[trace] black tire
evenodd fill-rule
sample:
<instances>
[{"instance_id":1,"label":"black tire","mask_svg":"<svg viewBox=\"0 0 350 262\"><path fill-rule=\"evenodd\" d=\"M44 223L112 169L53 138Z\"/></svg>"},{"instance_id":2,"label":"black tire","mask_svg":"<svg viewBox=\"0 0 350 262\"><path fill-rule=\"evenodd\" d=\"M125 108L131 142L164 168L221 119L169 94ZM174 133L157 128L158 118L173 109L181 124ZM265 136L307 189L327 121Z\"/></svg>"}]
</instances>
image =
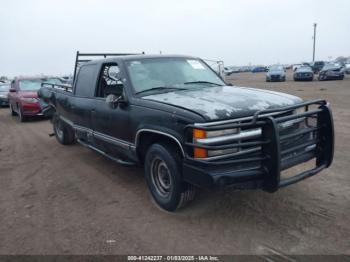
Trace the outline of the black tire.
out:
<instances>
[{"instance_id":1,"label":"black tire","mask_svg":"<svg viewBox=\"0 0 350 262\"><path fill-rule=\"evenodd\" d=\"M18 113L19 121L22 122L22 123L27 121L27 118L24 114L23 116L23 112L21 108L19 108Z\"/></svg>"},{"instance_id":2,"label":"black tire","mask_svg":"<svg viewBox=\"0 0 350 262\"><path fill-rule=\"evenodd\" d=\"M164 143L160 143L151 145L146 154L144 167L146 179L151 195L158 206L167 211L173 212L180 208L185 206L189 201L193 200L195 193L195 188L182 180L181 167L181 156L178 150L172 144Z\"/></svg>"},{"instance_id":3,"label":"black tire","mask_svg":"<svg viewBox=\"0 0 350 262\"><path fill-rule=\"evenodd\" d=\"M16 116L17 114L13 109L11 103L9 103L10 112L12 116Z\"/></svg>"},{"instance_id":4,"label":"black tire","mask_svg":"<svg viewBox=\"0 0 350 262\"><path fill-rule=\"evenodd\" d=\"M54 114L52 121L53 125L53 129L55 134L55 136L58 142L64 145L69 145L74 143L75 141L75 133L73 129L68 125L61 120L60 119L57 114Z\"/></svg>"}]
</instances>

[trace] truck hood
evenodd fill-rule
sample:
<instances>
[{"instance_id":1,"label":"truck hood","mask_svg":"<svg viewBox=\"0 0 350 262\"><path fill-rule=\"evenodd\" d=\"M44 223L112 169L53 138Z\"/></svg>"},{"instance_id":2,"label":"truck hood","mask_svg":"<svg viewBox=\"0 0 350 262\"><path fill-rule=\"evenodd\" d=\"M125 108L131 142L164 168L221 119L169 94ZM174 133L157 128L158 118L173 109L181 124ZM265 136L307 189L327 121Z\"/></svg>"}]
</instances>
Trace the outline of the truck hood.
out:
<instances>
[{"instance_id":1,"label":"truck hood","mask_svg":"<svg viewBox=\"0 0 350 262\"><path fill-rule=\"evenodd\" d=\"M145 99L164 103L175 106L195 112L203 116L208 121L222 120L250 116L256 112L261 110L278 108L296 104L303 101L298 97L278 92L251 88L231 86L219 86L217 87L206 87L187 90L181 90L177 91L151 95L142 98Z\"/></svg>"}]
</instances>

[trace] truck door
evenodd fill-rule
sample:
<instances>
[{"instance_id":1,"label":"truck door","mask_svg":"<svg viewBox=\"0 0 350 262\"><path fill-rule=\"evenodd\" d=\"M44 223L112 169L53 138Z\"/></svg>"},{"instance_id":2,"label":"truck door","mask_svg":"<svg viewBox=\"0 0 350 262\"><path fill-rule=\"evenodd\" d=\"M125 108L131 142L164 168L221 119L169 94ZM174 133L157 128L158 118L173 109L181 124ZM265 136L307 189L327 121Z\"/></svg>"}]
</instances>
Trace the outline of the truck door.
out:
<instances>
[{"instance_id":1,"label":"truck door","mask_svg":"<svg viewBox=\"0 0 350 262\"><path fill-rule=\"evenodd\" d=\"M57 101L58 106L62 107L63 116L65 116L64 113L67 113L67 118L74 123L75 128L77 131L78 138L88 143L93 143L92 134L92 127L91 116L92 112L95 107L94 91L96 84L98 72L97 64L89 63L90 64L82 65L78 73L77 78L74 89L74 96L64 96L61 100Z\"/></svg>"},{"instance_id":2,"label":"truck door","mask_svg":"<svg viewBox=\"0 0 350 262\"><path fill-rule=\"evenodd\" d=\"M118 106L114 108L109 107L106 101L106 97L111 94L113 94L118 97L123 95L123 83L114 77L110 79L110 74L118 75L119 71L118 63L107 63L102 65L100 72L96 90L95 92L94 107L92 111L91 117L95 143L98 148L115 157L122 157L128 154L131 143L130 144L129 119L128 106Z\"/></svg>"}]
</instances>

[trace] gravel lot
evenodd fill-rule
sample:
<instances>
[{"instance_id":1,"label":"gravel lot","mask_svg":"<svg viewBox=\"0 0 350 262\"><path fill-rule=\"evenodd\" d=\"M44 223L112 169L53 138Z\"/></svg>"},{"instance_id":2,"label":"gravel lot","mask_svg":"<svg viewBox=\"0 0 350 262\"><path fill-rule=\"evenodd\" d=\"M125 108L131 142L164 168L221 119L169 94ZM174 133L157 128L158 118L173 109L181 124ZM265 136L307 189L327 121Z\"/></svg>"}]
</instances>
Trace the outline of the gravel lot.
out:
<instances>
[{"instance_id":1,"label":"gravel lot","mask_svg":"<svg viewBox=\"0 0 350 262\"><path fill-rule=\"evenodd\" d=\"M350 74L343 81L311 82L293 82L290 75L285 83L265 83L265 74L240 73L229 76L228 80L236 85L272 89L297 95L306 99L325 98L332 104L336 131L336 153L332 167L309 179L272 194L259 191L234 191L214 192L200 191L191 205L175 214L164 213L152 204L141 169L123 167L80 145L62 146L52 137L47 136L53 131L49 120L40 120L20 124L16 117L11 117L8 107L0 109L0 254L280 254L350 254L350 158Z\"/></svg>"}]
</instances>

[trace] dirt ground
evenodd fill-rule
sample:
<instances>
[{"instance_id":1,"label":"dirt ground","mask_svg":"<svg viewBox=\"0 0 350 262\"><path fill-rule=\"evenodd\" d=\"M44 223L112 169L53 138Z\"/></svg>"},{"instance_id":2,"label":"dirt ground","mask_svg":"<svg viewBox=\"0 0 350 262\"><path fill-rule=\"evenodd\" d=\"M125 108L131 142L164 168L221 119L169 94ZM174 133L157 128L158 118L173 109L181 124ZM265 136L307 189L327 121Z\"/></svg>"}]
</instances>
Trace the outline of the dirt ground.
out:
<instances>
[{"instance_id":1,"label":"dirt ground","mask_svg":"<svg viewBox=\"0 0 350 262\"><path fill-rule=\"evenodd\" d=\"M123 167L80 145L62 146L52 137L47 136L53 131L50 122L46 120L31 121L21 124L16 117L11 117L8 108L0 108L0 254L340 254L350 254L350 74L343 81L311 82L292 82L290 75L285 83L266 83L264 74L241 73L230 76L228 81L240 86L248 86L281 91L300 96L306 99L325 98L332 104L336 131L336 152L332 167L309 179L271 194L260 191L239 191L227 190L219 192L200 191L192 204L175 214L169 214L158 209L151 201L141 169Z\"/></svg>"}]
</instances>

